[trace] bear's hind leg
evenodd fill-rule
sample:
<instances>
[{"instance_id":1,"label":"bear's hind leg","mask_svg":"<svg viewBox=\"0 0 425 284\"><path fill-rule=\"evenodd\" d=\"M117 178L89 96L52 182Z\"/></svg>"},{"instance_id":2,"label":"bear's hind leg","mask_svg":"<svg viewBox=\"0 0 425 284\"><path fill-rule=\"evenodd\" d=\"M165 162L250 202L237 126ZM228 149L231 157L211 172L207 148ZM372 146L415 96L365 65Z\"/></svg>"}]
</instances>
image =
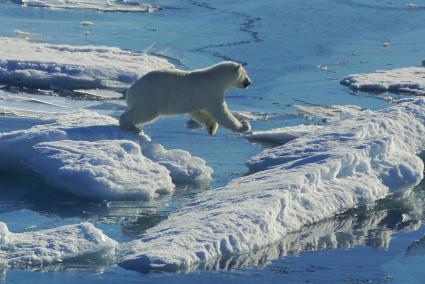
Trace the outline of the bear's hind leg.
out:
<instances>
[{"instance_id":1,"label":"bear's hind leg","mask_svg":"<svg viewBox=\"0 0 425 284\"><path fill-rule=\"evenodd\" d=\"M153 121L157 116L157 115L152 113L146 112L140 112L136 111L133 109L134 110L129 110L123 113L120 117L119 122L120 126L122 129L136 133L136 134L140 132L140 129L135 126L138 124L145 123Z\"/></svg>"}]
</instances>

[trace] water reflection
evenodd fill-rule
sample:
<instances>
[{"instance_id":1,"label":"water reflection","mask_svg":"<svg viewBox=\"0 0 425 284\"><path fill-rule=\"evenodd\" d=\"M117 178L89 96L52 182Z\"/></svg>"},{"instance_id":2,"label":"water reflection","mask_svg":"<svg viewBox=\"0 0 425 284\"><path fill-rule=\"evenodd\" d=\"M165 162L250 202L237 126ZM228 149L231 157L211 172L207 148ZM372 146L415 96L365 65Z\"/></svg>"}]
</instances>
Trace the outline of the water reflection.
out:
<instances>
[{"instance_id":1,"label":"water reflection","mask_svg":"<svg viewBox=\"0 0 425 284\"><path fill-rule=\"evenodd\" d=\"M348 249L358 246L367 246L378 249L388 249L393 234L397 232L416 230L421 226L424 214L425 196L425 184L424 182L407 196L395 196L379 201L373 206L358 208L332 218L310 226L304 227L301 231L288 235L280 241L266 248L240 256L230 256L201 264L196 268L210 270L226 270L240 268L248 268L268 265L271 261L288 256L295 256L302 252L341 248ZM416 243L416 252L425 250L423 246L425 240L421 240Z\"/></svg>"},{"instance_id":2,"label":"water reflection","mask_svg":"<svg viewBox=\"0 0 425 284\"><path fill-rule=\"evenodd\" d=\"M0 169L0 214L22 210L29 210L49 218L71 219L70 222L74 223L82 221L88 221L95 224L112 225L120 225L122 236L113 236L113 238L120 240L128 240L136 237L140 235L147 229L154 226L166 218L170 212L199 192L205 190L205 188L186 185L178 185L174 193L167 195L161 195L156 199L149 201L107 201L99 202L86 200L49 185L39 176L31 172L23 170L21 166Z\"/></svg>"}]
</instances>

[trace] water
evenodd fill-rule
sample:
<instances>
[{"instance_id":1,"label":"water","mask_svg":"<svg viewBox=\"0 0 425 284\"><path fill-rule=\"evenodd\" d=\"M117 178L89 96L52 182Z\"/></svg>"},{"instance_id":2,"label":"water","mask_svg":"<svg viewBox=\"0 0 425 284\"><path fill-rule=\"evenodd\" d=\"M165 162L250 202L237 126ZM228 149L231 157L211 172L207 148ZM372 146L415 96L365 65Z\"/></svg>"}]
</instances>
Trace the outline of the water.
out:
<instances>
[{"instance_id":1,"label":"water","mask_svg":"<svg viewBox=\"0 0 425 284\"><path fill-rule=\"evenodd\" d=\"M422 60L425 30L423 26L424 8L408 9L403 1L344 1L330 0L304 1L187 1L165 0L151 2L165 8L157 13L102 13L80 10L53 10L22 6L6 2L0 2L0 36L14 36L17 30L39 34L44 41L57 44L87 44L115 46L136 51L143 50L167 57L180 68L196 68L212 64L224 59L232 59L244 64L255 84L249 90L229 92L228 101L231 109L272 113L276 114L271 120L253 122L254 130L304 123L304 118L295 115L292 106L300 101L317 104L353 104L373 109L385 107L387 103L381 96L358 93L354 94L338 83L339 79L348 74L402 66L418 66ZM212 267L186 274L161 273L145 274L127 271L114 265L108 266L92 264L51 268L42 272L11 269L3 271L3 280L8 283L58 282L71 283L122 282L173 283L274 283L278 282L349 283L421 282L421 268L415 270L416 274L403 275L403 255L410 244L424 236L425 227L421 226L423 218L424 190L421 184L412 196L384 201L369 209L359 209L314 226L288 239L264 251ZM172 211L204 188L178 188L174 194L151 202L120 202L100 203L84 201L70 195L59 193L35 175L18 169L8 169L0 173L0 220L8 224L11 231L36 230L87 221L92 222L109 236L120 242L133 239L165 218ZM184 127L187 118L182 116L161 119L145 128L145 132L167 148L179 148L189 150L193 155L202 157L215 170L212 188L220 187L232 179L247 173L243 163L252 155L262 150L262 145L252 144L238 136L222 130L213 138L207 136L204 130L191 130ZM18 92L19 96L37 98L74 108L88 108L118 117L120 111L114 104L26 94ZM55 107L27 102L4 102L7 106L43 111L61 111ZM309 237L322 231L322 239L335 235L327 247L315 247ZM30 125L0 125L0 131L25 128ZM80 21L93 21L95 26L81 27ZM385 40L391 44L387 49L383 45Z\"/></svg>"}]
</instances>

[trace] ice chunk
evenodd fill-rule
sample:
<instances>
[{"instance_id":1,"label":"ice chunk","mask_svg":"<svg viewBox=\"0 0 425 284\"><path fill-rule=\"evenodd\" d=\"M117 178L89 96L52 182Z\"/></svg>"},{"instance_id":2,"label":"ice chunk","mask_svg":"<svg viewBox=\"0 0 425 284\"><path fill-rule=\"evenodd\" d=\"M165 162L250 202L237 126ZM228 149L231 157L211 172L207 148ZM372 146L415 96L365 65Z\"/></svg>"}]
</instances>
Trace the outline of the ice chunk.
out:
<instances>
[{"instance_id":1,"label":"ice chunk","mask_svg":"<svg viewBox=\"0 0 425 284\"><path fill-rule=\"evenodd\" d=\"M285 127L269 130L263 131L255 131L244 136L250 140L264 142L275 143L279 144L283 144L300 137L308 134L317 130L323 126L317 125L299 125L295 126Z\"/></svg>"},{"instance_id":2,"label":"ice chunk","mask_svg":"<svg viewBox=\"0 0 425 284\"><path fill-rule=\"evenodd\" d=\"M302 114L308 119L316 118L320 119L325 122L332 122L344 119L351 118L360 114L368 110L366 110L354 105L343 105L321 106L308 106L294 105L295 109Z\"/></svg>"},{"instance_id":3,"label":"ice chunk","mask_svg":"<svg viewBox=\"0 0 425 284\"><path fill-rule=\"evenodd\" d=\"M144 1L140 1L136 0L132 1L120 0L111 0L107 1L101 0L16 0L15 2L22 5L48 8L57 9L80 9L93 10L103 12L153 12L158 9L148 4Z\"/></svg>"},{"instance_id":4,"label":"ice chunk","mask_svg":"<svg viewBox=\"0 0 425 284\"><path fill-rule=\"evenodd\" d=\"M405 68L400 68L389 70L379 70L375 72L350 75L341 80L341 84L348 86L352 89L361 91L382 93L383 92L389 92L403 94L403 93L421 96L425 95L425 67L407 67Z\"/></svg>"},{"instance_id":5,"label":"ice chunk","mask_svg":"<svg viewBox=\"0 0 425 284\"><path fill-rule=\"evenodd\" d=\"M173 182L199 182L208 183L211 179L212 169L205 165L204 161L199 158L193 157L187 152L180 150L166 150L162 146L151 143L149 137L142 135L138 135L119 129L117 119L86 110L82 110L61 114L49 114L43 119L33 120L34 125L28 129L13 131L0 134L0 153L2 157L1 165L19 162L44 177L47 182L55 186L83 197L97 200L112 199L149 199L158 195L172 192L174 188ZM0 118L0 123L7 123L8 118Z\"/></svg>"},{"instance_id":6,"label":"ice chunk","mask_svg":"<svg viewBox=\"0 0 425 284\"><path fill-rule=\"evenodd\" d=\"M269 120L272 116L272 115L265 113L254 112L240 111L235 111L231 113L239 120L242 121L242 120L251 121L259 121L257 120L264 121Z\"/></svg>"},{"instance_id":7,"label":"ice chunk","mask_svg":"<svg viewBox=\"0 0 425 284\"><path fill-rule=\"evenodd\" d=\"M158 194L164 194L172 192L174 187L169 174L167 170L142 155L139 144L126 140L116 140L82 141L62 140L58 141L39 143L34 146L35 152L33 159L27 162L32 169L40 174L51 184L66 189L74 194L95 200L100 198L110 200L122 199L127 200L153 199Z\"/></svg>"},{"instance_id":8,"label":"ice chunk","mask_svg":"<svg viewBox=\"0 0 425 284\"><path fill-rule=\"evenodd\" d=\"M148 147L144 147L142 151L144 155L148 157L155 162L163 166L169 170L174 182L179 183L202 183L210 181L213 170L207 166L204 160L196 157L192 157L190 153L186 151L178 149L170 150L165 149L163 146L159 144L151 143Z\"/></svg>"},{"instance_id":9,"label":"ice chunk","mask_svg":"<svg viewBox=\"0 0 425 284\"><path fill-rule=\"evenodd\" d=\"M14 233L9 232L6 224L0 222L0 235L2 239L0 243L0 253L9 266L25 268L28 267L40 267L52 264L56 264L82 257L96 259L105 255L112 255L117 245L117 243L91 224L87 222L76 225L69 225L56 228L32 232Z\"/></svg>"},{"instance_id":10,"label":"ice chunk","mask_svg":"<svg viewBox=\"0 0 425 284\"><path fill-rule=\"evenodd\" d=\"M51 44L30 42L19 38L0 37L0 83L33 88L56 89L106 89L123 92L127 89L127 87L147 72L157 69L174 67L164 59L142 53L136 53L113 47L56 45Z\"/></svg>"},{"instance_id":11,"label":"ice chunk","mask_svg":"<svg viewBox=\"0 0 425 284\"><path fill-rule=\"evenodd\" d=\"M82 21L81 20L80 25L86 27L95 25L94 24L94 22L90 21Z\"/></svg>"},{"instance_id":12,"label":"ice chunk","mask_svg":"<svg viewBox=\"0 0 425 284\"><path fill-rule=\"evenodd\" d=\"M344 119L352 118L368 111L357 106L351 105L314 106L307 106L295 105L296 110L304 115L309 120L314 118L319 119L323 122L335 122ZM286 127L263 131L255 131L244 136L250 140L269 143L283 144L300 137L320 129L323 126L317 125L298 125L294 126Z\"/></svg>"},{"instance_id":13,"label":"ice chunk","mask_svg":"<svg viewBox=\"0 0 425 284\"><path fill-rule=\"evenodd\" d=\"M186 269L227 256L243 254L263 248L300 229L305 225L312 224L359 205L372 202L400 190L407 190L418 184L423 177L424 163L415 154L423 150L425 145L425 100L417 100L410 103L402 103L384 110L366 114L325 126L315 132L273 149L267 150L249 162L251 166L263 171L234 180L224 187L218 190L201 193L190 202L169 216L167 220L146 231L142 238L119 246L120 266L135 270L154 268L174 270Z\"/></svg>"}]
</instances>

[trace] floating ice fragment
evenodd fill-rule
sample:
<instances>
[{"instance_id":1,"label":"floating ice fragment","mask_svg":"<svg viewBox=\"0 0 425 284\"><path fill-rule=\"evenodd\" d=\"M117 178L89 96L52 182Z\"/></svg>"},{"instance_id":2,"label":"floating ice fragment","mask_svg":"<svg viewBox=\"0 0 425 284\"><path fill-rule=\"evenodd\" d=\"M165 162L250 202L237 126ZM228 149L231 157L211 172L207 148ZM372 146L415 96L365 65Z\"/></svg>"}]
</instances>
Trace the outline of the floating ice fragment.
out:
<instances>
[{"instance_id":1,"label":"floating ice fragment","mask_svg":"<svg viewBox=\"0 0 425 284\"><path fill-rule=\"evenodd\" d=\"M317 130L323 126L317 125L298 125L296 126L292 126L263 131L255 131L244 136L250 140L264 142L275 143L279 144L283 144L300 137L313 132Z\"/></svg>"},{"instance_id":2,"label":"floating ice fragment","mask_svg":"<svg viewBox=\"0 0 425 284\"><path fill-rule=\"evenodd\" d=\"M81 20L80 25L86 27L95 25L94 24L94 22L90 21L82 21Z\"/></svg>"},{"instance_id":3,"label":"floating ice fragment","mask_svg":"<svg viewBox=\"0 0 425 284\"><path fill-rule=\"evenodd\" d=\"M144 1L133 1L111 0L107 1L101 0L14 0L15 3L27 6L31 6L47 8L54 9L74 9L93 10L103 12L146 12L150 13L154 12L158 9L148 4Z\"/></svg>"},{"instance_id":4,"label":"floating ice fragment","mask_svg":"<svg viewBox=\"0 0 425 284\"><path fill-rule=\"evenodd\" d=\"M425 67L406 67L404 68L400 68L389 70L380 70L370 73L354 74L348 76L341 80L341 84L345 85L354 90L379 93L388 92L403 94L410 94L420 96L425 95Z\"/></svg>"},{"instance_id":5,"label":"floating ice fragment","mask_svg":"<svg viewBox=\"0 0 425 284\"><path fill-rule=\"evenodd\" d=\"M0 254L4 259L8 266L23 268L40 268L44 266L61 263L82 257L95 260L106 255L113 255L117 242L104 235L102 231L96 228L91 224L86 222L76 225L69 225L56 228L32 232L14 233L9 232L6 224L0 221Z\"/></svg>"}]
</instances>

